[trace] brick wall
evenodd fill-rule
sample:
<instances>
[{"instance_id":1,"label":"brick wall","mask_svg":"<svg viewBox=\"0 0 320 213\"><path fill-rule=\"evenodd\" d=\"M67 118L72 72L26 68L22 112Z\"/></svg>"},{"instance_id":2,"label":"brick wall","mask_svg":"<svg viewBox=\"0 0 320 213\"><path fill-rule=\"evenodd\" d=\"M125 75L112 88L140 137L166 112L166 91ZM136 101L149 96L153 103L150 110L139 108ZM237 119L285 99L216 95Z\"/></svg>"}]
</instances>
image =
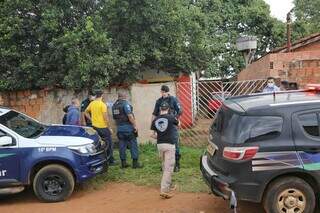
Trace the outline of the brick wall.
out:
<instances>
[{"instance_id":1,"label":"brick wall","mask_svg":"<svg viewBox=\"0 0 320 213\"><path fill-rule=\"evenodd\" d=\"M47 95L47 91L41 90L37 91L25 90L27 91L23 91L7 92L8 93L3 92L0 96L0 105L6 106L12 108L16 110L24 113L32 117L37 118L39 115L44 104L44 100Z\"/></svg>"},{"instance_id":2,"label":"brick wall","mask_svg":"<svg viewBox=\"0 0 320 213\"><path fill-rule=\"evenodd\" d=\"M306 84L315 83L320 83L320 59L316 60L303 60L292 62L290 63L289 68L289 74L288 79L293 82L297 82L300 87L301 88L305 88Z\"/></svg>"},{"instance_id":3,"label":"brick wall","mask_svg":"<svg viewBox=\"0 0 320 213\"><path fill-rule=\"evenodd\" d=\"M268 76L272 76L277 78L281 78L281 80L287 80L291 81L300 82L302 87L304 85L309 81L315 83L320 83L320 79L317 77L319 71L317 65L317 61L320 60L320 50L315 51L302 51L286 53L281 53L269 54L251 64L245 69L238 74L238 80L250 80L267 78ZM293 68L292 64L303 61L306 61L305 62L304 66L299 67L297 72L297 67ZM314 63L314 65L307 66L306 63ZM301 73L304 73L307 72L307 75ZM302 80L298 78L304 78Z\"/></svg>"},{"instance_id":4,"label":"brick wall","mask_svg":"<svg viewBox=\"0 0 320 213\"><path fill-rule=\"evenodd\" d=\"M241 71L238 75L237 79L240 81L247 80L260 79L264 79L270 75L270 54L262 58L261 58L248 66L247 68Z\"/></svg>"}]
</instances>

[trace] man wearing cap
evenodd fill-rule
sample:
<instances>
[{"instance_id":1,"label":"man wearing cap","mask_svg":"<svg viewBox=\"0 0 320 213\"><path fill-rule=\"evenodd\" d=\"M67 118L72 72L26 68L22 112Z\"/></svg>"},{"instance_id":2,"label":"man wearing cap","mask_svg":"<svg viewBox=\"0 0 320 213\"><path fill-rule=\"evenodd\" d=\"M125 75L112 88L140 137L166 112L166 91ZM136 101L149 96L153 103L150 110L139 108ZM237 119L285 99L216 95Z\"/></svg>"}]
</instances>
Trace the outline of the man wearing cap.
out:
<instances>
[{"instance_id":1,"label":"man wearing cap","mask_svg":"<svg viewBox=\"0 0 320 213\"><path fill-rule=\"evenodd\" d=\"M152 121L154 121L155 117L160 115L160 107L163 102L164 102L168 103L169 107L169 114L172 114L177 120L181 116L182 112L181 106L176 97L170 95L169 92L169 87L166 85L162 85L161 90L161 96L156 102L153 113L152 117ZM175 141L176 150L175 151L175 164L174 171L177 172L180 170L180 158L181 158L179 146L179 137L178 126L173 126L178 130L175 133L176 140Z\"/></svg>"},{"instance_id":2,"label":"man wearing cap","mask_svg":"<svg viewBox=\"0 0 320 213\"><path fill-rule=\"evenodd\" d=\"M160 112L158 116L154 119L151 126L151 130L153 130L151 137L157 139L157 146L162 163L162 169L163 173L161 183L160 197L167 199L173 196L172 190L173 191L175 187L172 187L172 174L174 170L175 160L175 152L176 146L175 146L177 138L177 127L179 123L177 119L173 114L169 114L170 107L167 102L162 102L160 105Z\"/></svg>"},{"instance_id":3,"label":"man wearing cap","mask_svg":"<svg viewBox=\"0 0 320 213\"><path fill-rule=\"evenodd\" d=\"M129 145L132 161L132 169L142 168L142 165L139 164L138 159L139 154L137 141L137 137L138 131L135 119L133 112L133 108L130 104L126 99L126 94L122 92L118 92L118 100L113 104L112 109L112 114L117 126L117 136L119 140L119 151L121 162L121 168L123 169L129 167L126 160L126 150Z\"/></svg>"},{"instance_id":4,"label":"man wearing cap","mask_svg":"<svg viewBox=\"0 0 320 213\"><path fill-rule=\"evenodd\" d=\"M89 105L95 98L95 96L94 92L90 90L88 93L88 97L82 101L80 106L81 110L81 125L86 126L92 126L91 120L87 119L85 116L85 111L86 109Z\"/></svg>"},{"instance_id":5,"label":"man wearing cap","mask_svg":"<svg viewBox=\"0 0 320 213\"><path fill-rule=\"evenodd\" d=\"M93 128L97 131L100 136L105 142L108 146L107 153L107 157L109 157L109 165L115 165L113 154L113 146L110 129L108 127L108 119L107 108L106 104L102 101L102 98L103 92L99 90L95 93L96 95L96 99L91 102L87 108L86 107L85 114L86 118L90 120L92 123Z\"/></svg>"}]
</instances>

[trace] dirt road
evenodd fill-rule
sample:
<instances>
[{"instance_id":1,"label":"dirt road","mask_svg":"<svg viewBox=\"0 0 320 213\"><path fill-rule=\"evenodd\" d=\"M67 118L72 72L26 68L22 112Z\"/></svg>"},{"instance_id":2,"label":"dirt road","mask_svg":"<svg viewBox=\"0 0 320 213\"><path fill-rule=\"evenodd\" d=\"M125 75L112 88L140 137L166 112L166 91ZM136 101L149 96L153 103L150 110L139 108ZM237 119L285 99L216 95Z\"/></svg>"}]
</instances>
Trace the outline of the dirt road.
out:
<instances>
[{"instance_id":1,"label":"dirt road","mask_svg":"<svg viewBox=\"0 0 320 213\"><path fill-rule=\"evenodd\" d=\"M158 189L154 188L138 186L127 183L117 184L119 183L109 183L99 190L79 190L75 192L70 199L64 202L51 204L45 203L40 203L34 196L30 190L16 195L7 196L0 198L0 213L65 213L69 212L80 213L163 213L216 213L231 212L228 208L227 202L221 199L205 193L183 193L177 192L175 197L169 200L162 200L159 196ZM249 203L241 203L238 212L243 213L259 213L263 211L260 205Z\"/></svg>"}]
</instances>

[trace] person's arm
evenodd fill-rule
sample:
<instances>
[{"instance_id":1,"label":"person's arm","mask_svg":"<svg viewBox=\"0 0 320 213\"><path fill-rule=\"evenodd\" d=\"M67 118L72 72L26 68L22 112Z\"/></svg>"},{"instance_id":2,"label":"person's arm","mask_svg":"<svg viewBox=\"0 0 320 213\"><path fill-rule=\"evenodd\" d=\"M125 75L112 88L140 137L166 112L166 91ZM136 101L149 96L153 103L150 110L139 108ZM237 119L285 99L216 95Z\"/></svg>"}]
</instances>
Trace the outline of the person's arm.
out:
<instances>
[{"instance_id":1,"label":"person's arm","mask_svg":"<svg viewBox=\"0 0 320 213\"><path fill-rule=\"evenodd\" d=\"M103 104L102 111L104 120L107 125L108 123L108 113L106 104ZM113 133L113 131L111 127L110 126L108 127L111 133L112 135Z\"/></svg>"},{"instance_id":2,"label":"person's arm","mask_svg":"<svg viewBox=\"0 0 320 213\"><path fill-rule=\"evenodd\" d=\"M152 138L157 139L157 134L156 130L155 123L153 120L152 123L151 128L152 132L150 136Z\"/></svg>"},{"instance_id":3,"label":"person's arm","mask_svg":"<svg viewBox=\"0 0 320 213\"><path fill-rule=\"evenodd\" d=\"M172 118L174 120L172 121L174 125L178 126L180 122L179 121L176 117Z\"/></svg>"},{"instance_id":4,"label":"person's arm","mask_svg":"<svg viewBox=\"0 0 320 213\"><path fill-rule=\"evenodd\" d=\"M173 105L174 103L174 108L177 113L176 118L179 119L179 118L182 114L182 109L180 104L177 98L174 98Z\"/></svg>"},{"instance_id":5,"label":"person's arm","mask_svg":"<svg viewBox=\"0 0 320 213\"><path fill-rule=\"evenodd\" d=\"M133 115L134 114L129 114L127 115L130 122L133 126L136 131L137 131L137 127L135 119Z\"/></svg>"},{"instance_id":6,"label":"person's arm","mask_svg":"<svg viewBox=\"0 0 320 213\"><path fill-rule=\"evenodd\" d=\"M129 121L133 126L135 130L136 131L137 131L137 127L135 117L134 117L132 109L129 103L125 102L127 103L122 107L124 107L124 111L125 113L128 117Z\"/></svg>"},{"instance_id":7,"label":"person's arm","mask_svg":"<svg viewBox=\"0 0 320 213\"><path fill-rule=\"evenodd\" d=\"M107 108L106 104L103 104L102 106L102 110L103 116L105 123L108 123L108 115Z\"/></svg>"},{"instance_id":8,"label":"person's arm","mask_svg":"<svg viewBox=\"0 0 320 213\"><path fill-rule=\"evenodd\" d=\"M80 124L84 126L86 125L85 110L86 110L85 106L85 102L83 101L81 102L80 113Z\"/></svg>"},{"instance_id":9,"label":"person's arm","mask_svg":"<svg viewBox=\"0 0 320 213\"><path fill-rule=\"evenodd\" d=\"M152 138L157 139L157 135L156 131L152 131L151 135L149 136Z\"/></svg>"},{"instance_id":10,"label":"person's arm","mask_svg":"<svg viewBox=\"0 0 320 213\"><path fill-rule=\"evenodd\" d=\"M91 120L91 114L90 116L91 108L91 102L87 108L86 108L84 112L84 116L89 120Z\"/></svg>"},{"instance_id":11,"label":"person's arm","mask_svg":"<svg viewBox=\"0 0 320 213\"><path fill-rule=\"evenodd\" d=\"M160 108L159 104L160 106L158 99L155 104L154 109L152 115L151 124L153 122L157 115L158 117L159 114L159 106Z\"/></svg>"}]
</instances>

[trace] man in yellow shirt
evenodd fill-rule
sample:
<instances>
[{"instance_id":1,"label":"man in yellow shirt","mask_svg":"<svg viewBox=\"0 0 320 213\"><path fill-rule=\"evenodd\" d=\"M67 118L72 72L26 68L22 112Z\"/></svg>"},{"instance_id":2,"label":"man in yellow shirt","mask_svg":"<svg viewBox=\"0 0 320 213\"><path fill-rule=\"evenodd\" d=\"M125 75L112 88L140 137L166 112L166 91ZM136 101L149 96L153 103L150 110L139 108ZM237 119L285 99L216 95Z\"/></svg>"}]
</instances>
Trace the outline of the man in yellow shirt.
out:
<instances>
[{"instance_id":1,"label":"man in yellow shirt","mask_svg":"<svg viewBox=\"0 0 320 213\"><path fill-rule=\"evenodd\" d=\"M89 104L85 111L85 116L90 120L91 120L93 128L97 131L100 136L108 145L107 155L109 158L109 165L113 165L115 164L113 154L113 146L110 129L108 127L108 120L107 107L106 105L102 100L103 91L97 91L96 94L96 99Z\"/></svg>"}]
</instances>

